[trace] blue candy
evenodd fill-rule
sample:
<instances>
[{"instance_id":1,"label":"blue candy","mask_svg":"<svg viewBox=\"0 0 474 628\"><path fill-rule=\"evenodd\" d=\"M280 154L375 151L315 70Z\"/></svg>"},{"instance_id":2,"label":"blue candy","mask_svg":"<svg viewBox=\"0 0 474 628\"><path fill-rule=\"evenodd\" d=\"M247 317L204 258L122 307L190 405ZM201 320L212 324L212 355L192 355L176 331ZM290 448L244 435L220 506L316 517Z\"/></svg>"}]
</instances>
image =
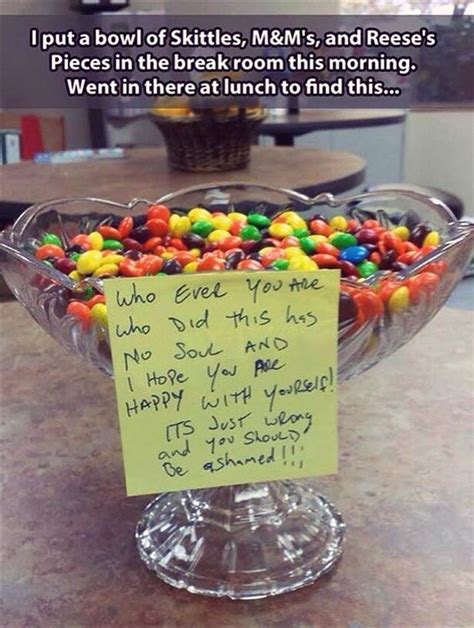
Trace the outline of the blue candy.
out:
<instances>
[{"instance_id":1,"label":"blue candy","mask_svg":"<svg viewBox=\"0 0 474 628\"><path fill-rule=\"evenodd\" d=\"M368 249L363 246L359 245L357 246L351 246L341 251L339 259L344 261L348 261L354 264L358 264L364 260L368 257L369 253Z\"/></svg>"}]
</instances>

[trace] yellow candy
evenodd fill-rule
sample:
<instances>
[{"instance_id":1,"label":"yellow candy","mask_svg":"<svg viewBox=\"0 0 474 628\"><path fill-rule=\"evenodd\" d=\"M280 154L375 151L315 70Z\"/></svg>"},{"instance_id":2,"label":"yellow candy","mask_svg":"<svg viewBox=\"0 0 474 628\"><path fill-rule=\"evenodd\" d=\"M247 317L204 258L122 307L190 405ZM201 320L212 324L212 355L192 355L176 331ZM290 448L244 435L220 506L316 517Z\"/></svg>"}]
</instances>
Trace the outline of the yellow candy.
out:
<instances>
[{"instance_id":1,"label":"yellow candy","mask_svg":"<svg viewBox=\"0 0 474 628\"><path fill-rule=\"evenodd\" d=\"M229 231L231 227L232 223L232 221L228 216L222 215L224 216L217 216L213 218L212 219L212 223L214 227L216 230L220 230Z\"/></svg>"},{"instance_id":2,"label":"yellow candy","mask_svg":"<svg viewBox=\"0 0 474 628\"><path fill-rule=\"evenodd\" d=\"M75 281L79 281L81 279L81 275L76 271L78 270L74 270L70 272L68 276L71 280Z\"/></svg>"},{"instance_id":3,"label":"yellow candy","mask_svg":"<svg viewBox=\"0 0 474 628\"><path fill-rule=\"evenodd\" d=\"M306 255L299 246L292 246L285 248L283 251L286 259L290 259L296 256L304 256Z\"/></svg>"},{"instance_id":4,"label":"yellow candy","mask_svg":"<svg viewBox=\"0 0 474 628\"><path fill-rule=\"evenodd\" d=\"M174 253L172 252L166 251L161 254L161 258L165 260L171 259L174 257Z\"/></svg>"},{"instance_id":5,"label":"yellow candy","mask_svg":"<svg viewBox=\"0 0 474 628\"><path fill-rule=\"evenodd\" d=\"M316 262L315 262L310 258L304 255L299 255L301 256L296 256L292 257L289 261L288 270L298 270L305 271L318 270L318 266Z\"/></svg>"},{"instance_id":6,"label":"yellow candy","mask_svg":"<svg viewBox=\"0 0 474 628\"><path fill-rule=\"evenodd\" d=\"M402 241L406 241L409 239L410 233L409 229L405 226L399 226L392 229L392 232L399 237Z\"/></svg>"},{"instance_id":7,"label":"yellow candy","mask_svg":"<svg viewBox=\"0 0 474 628\"><path fill-rule=\"evenodd\" d=\"M90 311L91 319L94 322L102 325L107 326L108 319L107 314L107 308L105 304L101 303L97 303L92 307Z\"/></svg>"},{"instance_id":8,"label":"yellow candy","mask_svg":"<svg viewBox=\"0 0 474 628\"><path fill-rule=\"evenodd\" d=\"M208 220L212 217L211 213L207 210L203 208L195 207L188 212L188 218L190 219L191 223L193 223L199 220Z\"/></svg>"},{"instance_id":9,"label":"yellow candy","mask_svg":"<svg viewBox=\"0 0 474 628\"><path fill-rule=\"evenodd\" d=\"M190 249L189 252L192 256L196 258L200 257L201 252L200 249L196 248L192 248L194 249Z\"/></svg>"},{"instance_id":10,"label":"yellow candy","mask_svg":"<svg viewBox=\"0 0 474 628\"><path fill-rule=\"evenodd\" d=\"M214 243L219 242L231 236L231 234L227 231L221 229L217 229L213 231L207 236L208 241Z\"/></svg>"},{"instance_id":11,"label":"yellow candy","mask_svg":"<svg viewBox=\"0 0 474 628\"><path fill-rule=\"evenodd\" d=\"M339 216L334 216L331 220L330 218L329 225L335 230L344 232L346 230L347 226L347 220L344 216L338 215Z\"/></svg>"},{"instance_id":12,"label":"yellow candy","mask_svg":"<svg viewBox=\"0 0 474 628\"><path fill-rule=\"evenodd\" d=\"M177 236L181 236L190 231L191 227L191 223L190 219L186 216L182 216L172 215L170 218L169 224L170 230L172 234Z\"/></svg>"},{"instance_id":13,"label":"yellow candy","mask_svg":"<svg viewBox=\"0 0 474 628\"><path fill-rule=\"evenodd\" d=\"M438 246L440 243L440 234L436 231L431 231L431 232L427 234L427 235L423 241L423 246Z\"/></svg>"},{"instance_id":14,"label":"yellow candy","mask_svg":"<svg viewBox=\"0 0 474 628\"><path fill-rule=\"evenodd\" d=\"M313 234L315 235L311 235L307 237L316 244L323 243L328 241L328 237L323 235L317 234Z\"/></svg>"},{"instance_id":15,"label":"yellow candy","mask_svg":"<svg viewBox=\"0 0 474 628\"><path fill-rule=\"evenodd\" d=\"M96 269L101 265L102 259L102 254L100 251L92 249L81 254L78 258L76 264L76 268L78 272L82 275L89 275L93 274Z\"/></svg>"},{"instance_id":16,"label":"yellow candy","mask_svg":"<svg viewBox=\"0 0 474 628\"><path fill-rule=\"evenodd\" d=\"M260 255L263 256L267 255L269 253L273 253L273 251L278 250L273 247L263 247L259 252ZM283 257L283 251L281 248L280 250Z\"/></svg>"},{"instance_id":17,"label":"yellow candy","mask_svg":"<svg viewBox=\"0 0 474 628\"><path fill-rule=\"evenodd\" d=\"M183 268L183 272L186 273L191 273L196 272L199 262L195 261L191 262L190 262Z\"/></svg>"},{"instance_id":18,"label":"yellow candy","mask_svg":"<svg viewBox=\"0 0 474 628\"><path fill-rule=\"evenodd\" d=\"M268 230L270 235L275 238L279 239L283 239L293 234L293 228L289 224L285 223L274 223L270 225Z\"/></svg>"},{"instance_id":19,"label":"yellow candy","mask_svg":"<svg viewBox=\"0 0 474 628\"><path fill-rule=\"evenodd\" d=\"M112 263L108 264L102 264L95 272L94 270L93 276L98 277L99 277L106 275L110 275L115 276L119 273L119 268L117 264L113 264Z\"/></svg>"},{"instance_id":20,"label":"yellow candy","mask_svg":"<svg viewBox=\"0 0 474 628\"><path fill-rule=\"evenodd\" d=\"M107 264L114 264L118 265L119 264L126 259L125 256L118 254L113 253L103 257L101 261L101 266Z\"/></svg>"},{"instance_id":21,"label":"yellow candy","mask_svg":"<svg viewBox=\"0 0 474 628\"><path fill-rule=\"evenodd\" d=\"M391 296L388 301L388 307L391 313L396 313L400 312L409 307L409 291L407 287L403 286L396 289Z\"/></svg>"},{"instance_id":22,"label":"yellow candy","mask_svg":"<svg viewBox=\"0 0 474 628\"><path fill-rule=\"evenodd\" d=\"M233 222L235 221L246 224L247 222L247 215L243 214L239 212L231 212L226 216Z\"/></svg>"},{"instance_id":23,"label":"yellow candy","mask_svg":"<svg viewBox=\"0 0 474 628\"><path fill-rule=\"evenodd\" d=\"M97 250L99 251L103 249L103 246L104 240L102 236L99 232L94 231L90 233L88 237L90 245L93 250Z\"/></svg>"},{"instance_id":24,"label":"yellow candy","mask_svg":"<svg viewBox=\"0 0 474 628\"><path fill-rule=\"evenodd\" d=\"M302 228L306 228L306 224L303 218L293 211L286 211L281 216L285 218L286 223L290 225L293 229Z\"/></svg>"}]
</instances>

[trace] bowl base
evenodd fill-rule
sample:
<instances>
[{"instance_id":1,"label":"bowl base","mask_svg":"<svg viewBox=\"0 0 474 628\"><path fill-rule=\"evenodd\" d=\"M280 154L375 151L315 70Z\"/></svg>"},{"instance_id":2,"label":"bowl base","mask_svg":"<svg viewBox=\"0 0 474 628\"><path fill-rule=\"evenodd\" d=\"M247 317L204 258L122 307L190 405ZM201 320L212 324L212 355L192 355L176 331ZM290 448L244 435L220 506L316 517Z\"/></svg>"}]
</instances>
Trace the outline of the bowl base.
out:
<instances>
[{"instance_id":1,"label":"bowl base","mask_svg":"<svg viewBox=\"0 0 474 628\"><path fill-rule=\"evenodd\" d=\"M161 494L147 506L137 526L136 537L140 556L148 568L168 584L199 594L236 599L256 599L292 591L312 583L330 570L341 556L345 525L341 516L330 502L310 488L291 482L274 482L233 487Z\"/></svg>"}]
</instances>

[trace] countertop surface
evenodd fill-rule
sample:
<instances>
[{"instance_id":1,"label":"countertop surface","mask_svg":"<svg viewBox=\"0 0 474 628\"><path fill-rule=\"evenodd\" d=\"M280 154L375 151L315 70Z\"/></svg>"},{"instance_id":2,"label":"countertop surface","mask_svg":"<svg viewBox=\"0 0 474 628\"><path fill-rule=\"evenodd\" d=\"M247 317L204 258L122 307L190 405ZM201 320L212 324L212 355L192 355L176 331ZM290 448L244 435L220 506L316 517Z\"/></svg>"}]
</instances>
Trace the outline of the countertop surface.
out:
<instances>
[{"instance_id":1,"label":"countertop surface","mask_svg":"<svg viewBox=\"0 0 474 628\"><path fill-rule=\"evenodd\" d=\"M268 147L252 146L250 164L245 169L220 173L194 173L170 170L164 148L144 148L127 150L124 159L111 159L56 165L25 162L1 167L2 191L2 200L33 203L55 198L80 197L90 197L103 198L125 203L134 198L147 198L153 201L164 195L187 187L219 181L244 182L258 182L265 185L294 189L313 195L323 192L339 193L352 189L364 181L365 161L361 157L347 152L312 149L296 149L284 147Z\"/></svg>"},{"instance_id":2,"label":"countertop surface","mask_svg":"<svg viewBox=\"0 0 474 628\"><path fill-rule=\"evenodd\" d=\"M341 509L347 525L345 553L335 570L316 584L280 597L249 602L208 599L172 589L155 578L139 560L133 539L134 525L149 498L126 498L112 381L66 352L40 329L18 303L2 303L4 356L3 395L5 489L3 499L3 618L0 625L10 628L107 626L222 627L230 628L277 627L358 628L391 627L456 628L473 626L472 555L472 460L473 316L468 310L447 306L407 345L368 372L340 387L340 468L337 476L309 480Z\"/></svg>"}]
</instances>

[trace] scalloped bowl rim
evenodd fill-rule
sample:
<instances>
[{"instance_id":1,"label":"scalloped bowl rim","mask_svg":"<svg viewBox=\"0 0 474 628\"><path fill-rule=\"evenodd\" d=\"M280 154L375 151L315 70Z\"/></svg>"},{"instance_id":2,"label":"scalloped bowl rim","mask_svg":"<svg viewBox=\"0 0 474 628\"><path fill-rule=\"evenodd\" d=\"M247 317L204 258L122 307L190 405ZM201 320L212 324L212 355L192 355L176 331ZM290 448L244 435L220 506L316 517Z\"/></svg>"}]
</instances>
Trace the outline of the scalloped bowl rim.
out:
<instances>
[{"instance_id":1,"label":"scalloped bowl rim","mask_svg":"<svg viewBox=\"0 0 474 628\"><path fill-rule=\"evenodd\" d=\"M442 219L446 226L455 227L455 234L450 240L441 244L421 260L409 266L406 270L398 272L388 271L380 271L358 282L356 286L368 288L381 277L391 275L402 280L416 274L426 266L442 257L448 250L467 237L474 237L474 224L457 220L449 208L439 199L408 190L388 190L362 193L349 196L335 197L330 193L321 193L314 197L310 197L294 190L265 185L254 182L241 181L237 182L226 181L198 185L185 188L163 195L155 201L136 197L125 203L92 197L73 197L47 200L28 207L18 218L12 226L0 233L0 248L25 263L32 266L55 283L75 292L82 292L87 285L92 285L103 294L102 281L94 278L87 278L78 282L72 280L67 276L54 268L44 264L28 252L18 247L14 241L17 237L21 242L21 234L34 218L45 209L54 209L54 206L80 202L89 203L97 203L131 210L142 203L148 205L168 202L185 194L220 188L255 188L284 194L308 206L323 204L333 207L345 205L356 199L361 200L373 198L381 200L385 198L394 196L414 199L428 206ZM340 278L343 282L354 284L351 280Z\"/></svg>"}]
</instances>

